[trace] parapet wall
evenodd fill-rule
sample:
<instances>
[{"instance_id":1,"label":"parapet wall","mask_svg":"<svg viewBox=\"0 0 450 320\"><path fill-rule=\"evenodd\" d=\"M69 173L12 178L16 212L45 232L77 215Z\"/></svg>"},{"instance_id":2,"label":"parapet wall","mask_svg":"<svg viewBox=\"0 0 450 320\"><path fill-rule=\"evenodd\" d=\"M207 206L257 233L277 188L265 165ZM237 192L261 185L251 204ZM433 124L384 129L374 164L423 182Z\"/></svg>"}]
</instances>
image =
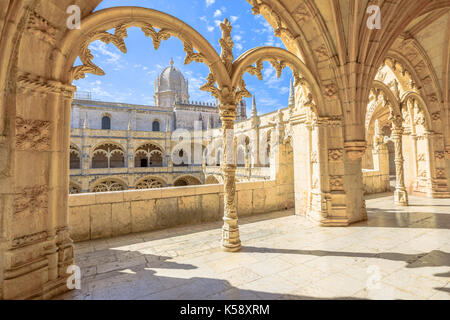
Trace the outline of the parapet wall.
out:
<instances>
[{"instance_id":1,"label":"parapet wall","mask_svg":"<svg viewBox=\"0 0 450 320\"><path fill-rule=\"evenodd\" d=\"M371 170L363 169L363 182L365 189L365 194L373 194L389 192L391 191L390 182L390 177L388 173L384 173L379 170Z\"/></svg>"},{"instance_id":2,"label":"parapet wall","mask_svg":"<svg viewBox=\"0 0 450 320\"><path fill-rule=\"evenodd\" d=\"M125 191L102 193L77 194L69 196L69 226L71 238L75 241L81 241L111 237L133 233L151 231L170 227L214 221L219 221L223 216L223 185L208 185ZM236 200L239 217L294 208L294 189L292 184L279 185L274 181L262 181L260 182L251 182L237 183L236 190Z\"/></svg>"}]
</instances>

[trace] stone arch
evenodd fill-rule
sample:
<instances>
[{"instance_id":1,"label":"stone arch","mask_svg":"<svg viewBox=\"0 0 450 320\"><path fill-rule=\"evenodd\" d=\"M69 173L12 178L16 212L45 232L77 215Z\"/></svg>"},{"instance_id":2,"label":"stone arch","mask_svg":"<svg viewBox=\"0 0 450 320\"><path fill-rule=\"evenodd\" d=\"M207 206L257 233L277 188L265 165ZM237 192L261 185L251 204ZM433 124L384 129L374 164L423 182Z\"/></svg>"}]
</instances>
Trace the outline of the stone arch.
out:
<instances>
[{"instance_id":1,"label":"stone arch","mask_svg":"<svg viewBox=\"0 0 450 320\"><path fill-rule=\"evenodd\" d=\"M164 153L163 148L159 146L159 144L151 142L147 142L149 143L144 143L135 149L134 156L134 163L135 167L159 167L163 166L163 161Z\"/></svg>"},{"instance_id":2,"label":"stone arch","mask_svg":"<svg viewBox=\"0 0 450 320\"><path fill-rule=\"evenodd\" d=\"M103 142L96 145L96 147L92 148L91 155L91 162L92 168L120 168L125 167L125 153L124 149L120 144L116 143L107 142Z\"/></svg>"},{"instance_id":3,"label":"stone arch","mask_svg":"<svg viewBox=\"0 0 450 320\"><path fill-rule=\"evenodd\" d=\"M336 55L331 38L326 28L326 24L320 14L316 14L319 10L313 0L300 0L296 2L296 6L291 13L287 11L283 4L278 0L268 2L263 0L246 0L253 6L252 10L254 14L261 14L273 28L275 36L280 37L288 50L298 56L315 74L319 74L319 68L318 63L323 60Z\"/></svg>"},{"instance_id":4,"label":"stone arch","mask_svg":"<svg viewBox=\"0 0 450 320\"><path fill-rule=\"evenodd\" d=\"M236 138L236 165L239 167L249 167L251 162L250 163L251 156L250 143L250 139L248 135L244 133L243 133Z\"/></svg>"},{"instance_id":5,"label":"stone arch","mask_svg":"<svg viewBox=\"0 0 450 320\"><path fill-rule=\"evenodd\" d=\"M437 118L433 119L428 110L425 100L418 94L414 92L409 92L403 99L402 103L405 120L404 124L405 132L409 138L405 141L407 144L407 155L412 164L406 170L407 189L411 192L434 198L445 198L450 197L445 162L445 145L441 135L434 131L434 124L441 119Z\"/></svg>"},{"instance_id":6,"label":"stone arch","mask_svg":"<svg viewBox=\"0 0 450 320\"><path fill-rule=\"evenodd\" d=\"M262 78L263 61L269 61L275 69L279 77L281 73L285 67L289 67L292 71L294 76L294 87L300 86L304 89L303 104L304 106L311 107L318 116L324 116L326 113L324 109L325 105L321 89L315 77L302 61L295 55L283 49L272 47L261 47L249 50L240 56L233 64L233 76L231 80L234 88L238 88L242 91L246 91L245 84L242 79L245 72L255 75L261 80Z\"/></svg>"},{"instance_id":7,"label":"stone arch","mask_svg":"<svg viewBox=\"0 0 450 320\"><path fill-rule=\"evenodd\" d=\"M76 182L71 180L69 184L69 194L78 194L82 192L82 188L80 184Z\"/></svg>"},{"instance_id":8,"label":"stone arch","mask_svg":"<svg viewBox=\"0 0 450 320\"><path fill-rule=\"evenodd\" d=\"M226 70L213 46L197 31L182 21L168 14L155 10L139 7L116 7L98 11L90 15L81 21L83 28L79 30L69 30L62 41L61 50L55 53L55 68L52 75L56 79L61 79L65 83L70 83L75 79L84 78L86 72L103 75L103 70L93 64L88 47L90 43L96 40L113 43L122 52L126 54L127 50L123 40L127 35L127 29L131 27L140 27L146 35L152 38L155 49L159 48L161 41L173 37L179 38L183 43L186 54L185 65L193 61L206 63L214 75L219 87L229 86L230 80ZM79 56L84 65L73 67L75 60ZM105 31L115 29L114 35ZM159 31L154 30L159 27Z\"/></svg>"},{"instance_id":9,"label":"stone arch","mask_svg":"<svg viewBox=\"0 0 450 320\"><path fill-rule=\"evenodd\" d=\"M176 187L180 186L199 185L201 184L201 181L197 178L193 176L189 175L184 175L177 177L174 181L173 185Z\"/></svg>"},{"instance_id":10,"label":"stone arch","mask_svg":"<svg viewBox=\"0 0 450 320\"><path fill-rule=\"evenodd\" d=\"M90 191L94 193L101 192L105 192L122 191L128 189L128 184L123 180L119 178L115 177L110 177L106 178L98 179L91 184Z\"/></svg>"},{"instance_id":11,"label":"stone arch","mask_svg":"<svg viewBox=\"0 0 450 320\"><path fill-rule=\"evenodd\" d=\"M81 152L80 148L76 145L72 143L70 146L70 169L81 169L81 161L82 155L81 157Z\"/></svg>"},{"instance_id":12,"label":"stone arch","mask_svg":"<svg viewBox=\"0 0 450 320\"><path fill-rule=\"evenodd\" d=\"M152 175L141 178L135 184L135 189L147 189L160 188L167 187L167 182L163 179L159 177L151 176Z\"/></svg>"},{"instance_id":13,"label":"stone arch","mask_svg":"<svg viewBox=\"0 0 450 320\"><path fill-rule=\"evenodd\" d=\"M205 184L220 184L219 180L213 175L208 175L210 176L207 176L205 180Z\"/></svg>"},{"instance_id":14,"label":"stone arch","mask_svg":"<svg viewBox=\"0 0 450 320\"><path fill-rule=\"evenodd\" d=\"M408 107L408 103L412 102L413 104L417 101L417 106L420 110L418 111L424 114L420 125L423 125L425 130L429 132L433 132L433 122L429 111L426 103L422 96L414 92L409 92L403 97L402 102L403 107ZM417 133L415 129L417 124L414 118L410 118L409 125L412 126L413 133ZM421 116L422 118L422 115L418 115Z\"/></svg>"}]
</instances>

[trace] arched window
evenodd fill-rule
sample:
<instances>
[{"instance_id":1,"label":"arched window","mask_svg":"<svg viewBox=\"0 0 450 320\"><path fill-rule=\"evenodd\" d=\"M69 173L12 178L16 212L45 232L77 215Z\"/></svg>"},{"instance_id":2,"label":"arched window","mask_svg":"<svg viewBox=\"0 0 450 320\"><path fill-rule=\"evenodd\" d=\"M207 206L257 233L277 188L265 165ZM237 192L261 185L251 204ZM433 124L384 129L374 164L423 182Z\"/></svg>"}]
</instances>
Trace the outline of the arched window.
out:
<instances>
[{"instance_id":1,"label":"arched window","mask_svg":"<svg viewBox=\"0 0 450 320\"><path fill-rule=\"evenodd\" d=\"M160 125L159 121L155 120L154 122L153 120L152 127L152 131L157 132L161 131L160 130Z\"/></svg>"},{"instance_id":2,"label":"arched window","mask_svg":"<svg viewBox=\"0 0 450 320\"><path fill-rule=\"evenodd\" d=\"M111 118L108 116L103 116L102 121L102 129L105 130L110 130L111 128Z\"/></svg>"}]
</instances>

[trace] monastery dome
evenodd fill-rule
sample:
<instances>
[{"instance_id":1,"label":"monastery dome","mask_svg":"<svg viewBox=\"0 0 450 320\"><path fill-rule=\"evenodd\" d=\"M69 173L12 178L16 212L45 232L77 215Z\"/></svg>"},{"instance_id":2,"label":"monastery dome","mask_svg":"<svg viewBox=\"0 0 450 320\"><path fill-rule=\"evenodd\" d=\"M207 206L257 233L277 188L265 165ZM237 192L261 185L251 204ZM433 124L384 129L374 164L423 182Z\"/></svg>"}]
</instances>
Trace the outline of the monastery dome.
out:
<instances>
[{"instance_id":1,"label":"monastery dome","mask_svg":"<svg viewBox=\"0 0 450 320\"><path fill-rule=\"evenodd\" d=\"M171 59L170 66L164 69L158 78L156 92L164 92L169 91L176 92L182 94L188 94L188 84L183 75L174 65L173 59L172 61Z\"/></svg>"}]
</instances>

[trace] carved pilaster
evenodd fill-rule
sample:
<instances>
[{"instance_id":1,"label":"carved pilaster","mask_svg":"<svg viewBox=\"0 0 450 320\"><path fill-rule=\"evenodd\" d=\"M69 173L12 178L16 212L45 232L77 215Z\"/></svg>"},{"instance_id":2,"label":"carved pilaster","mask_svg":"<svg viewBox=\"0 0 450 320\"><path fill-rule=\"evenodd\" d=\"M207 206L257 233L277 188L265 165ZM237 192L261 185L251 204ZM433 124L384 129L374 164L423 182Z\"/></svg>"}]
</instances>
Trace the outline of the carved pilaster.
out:
<instances>
[{"instance_id":1,"label":"carved pilaster","mask_svg":"<svg viewBox=\"0 0 450 320\"><path fill-rule=\"evenodd\" d=\"M402 153L402 141L403 131L402 127L399 127L394 124L392 135L395 147L395 156L396 178L396 185L394 195L394 200L396 204L406 206L408 205L408 196L405 185L404 174L404 161Z\"/></svg>"},{"instance_id":2,"label":"carved pilaster","mask_svg":"<svg viewBox=\"0 0 450 320\"><path fill-rule=\"evenodd\" d=\"M221 107L220 114L223 126L223 158L222 169L224 176L224 222L222 236L222 246L223 250L233 252L241 250L241 243L239 233L238 221L235 195L236 197L236 185L235 178L236 168L234 158L234 123L236 116L236 105L232 106L225 106Z\"/></svg>"}]
</instances>

